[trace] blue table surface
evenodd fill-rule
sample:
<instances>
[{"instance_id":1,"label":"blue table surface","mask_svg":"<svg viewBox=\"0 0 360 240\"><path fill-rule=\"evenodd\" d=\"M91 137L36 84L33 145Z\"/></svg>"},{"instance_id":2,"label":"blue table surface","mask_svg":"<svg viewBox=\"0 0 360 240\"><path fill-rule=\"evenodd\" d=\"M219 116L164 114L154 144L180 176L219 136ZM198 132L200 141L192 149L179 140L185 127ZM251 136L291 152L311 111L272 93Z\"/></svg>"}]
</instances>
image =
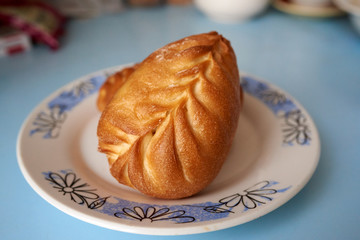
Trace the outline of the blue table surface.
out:
<instances>
[{"instance_id":1,"label":"blue table surface","mask_svg":"<svg viewBox=\"0 0 360 240\"><path fill-rule=\"evenodd\" d=\"M0 151L1 161L0 176L1 202L0 221L0 239L190 239L360 239L360 209L359 205L360 193L360 146L360 38L351 25L347 17L320 19L296 17L271 9L259 17L243 23L228 25L212 22L193 7L157 7L146 9L130 9L115 15L108 15L90 19L70 21L67 25L67 33L61 40L62 48L54 53L44 46L36 46L30 52L0 59L0 98L1 110ZM34 107L52 92L75 79L93 71L121 64L140 61L153 51L167 43L189 35L213 30L218 31L231 41L237 55L239 69L260 77L282 88L296 98L308 111L317 125L321 139L321 157L318 167L310 181L300 193L278 209L262 217L242 225L213 232L183 236L150 236L126 233L103 228L83 222L60 211L41 198L26 182L19 169L16 156L16 140L21 124Z\"/></svg>"}]
</instances>

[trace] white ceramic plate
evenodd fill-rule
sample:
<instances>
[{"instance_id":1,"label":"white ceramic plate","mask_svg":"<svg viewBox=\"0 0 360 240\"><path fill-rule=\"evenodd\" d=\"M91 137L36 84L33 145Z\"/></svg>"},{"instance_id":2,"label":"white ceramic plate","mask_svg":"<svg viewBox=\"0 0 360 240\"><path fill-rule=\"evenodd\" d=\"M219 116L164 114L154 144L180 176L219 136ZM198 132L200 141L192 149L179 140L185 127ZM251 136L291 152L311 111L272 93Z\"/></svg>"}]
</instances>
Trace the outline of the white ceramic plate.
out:
<instances>
[{"instance_id":1,"label":"white ceramic plate","mask_svg":"<svg viewBox=\"0 0 360 240\"><path fill-rule=\"evenodd\" d=\"M119 184L113 179L108 170L108 164L105 156L97 152L96 126L100 115L96 108L97 90L108 75L124 66L99 71L81 78L63 87L51 95L35 108L24 123L18 137L17 148L18 162L25 178L37 193L54 206L70 215L90 223L115 230L142 234L163 235L173 235L199 233L223 229L244 223L259 217L279 207L301 190L311 177L318 163L320 151L320 144L317 130L311 118L304 108L288 94L271 84L247 75L242 76L242 85L245 92L245 103L232 149L229 156L217 178L204 191L190 198L179 200L161 200L147 197L136 191Z\"/></svg>"}]
</instances>

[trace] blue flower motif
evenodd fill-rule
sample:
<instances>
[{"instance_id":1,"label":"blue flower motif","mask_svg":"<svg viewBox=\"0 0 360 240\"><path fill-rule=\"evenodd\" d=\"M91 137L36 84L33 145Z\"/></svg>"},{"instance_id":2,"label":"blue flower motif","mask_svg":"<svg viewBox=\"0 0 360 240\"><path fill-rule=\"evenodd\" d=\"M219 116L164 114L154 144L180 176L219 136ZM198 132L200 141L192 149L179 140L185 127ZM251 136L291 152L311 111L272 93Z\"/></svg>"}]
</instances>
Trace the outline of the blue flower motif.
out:
<instances>
[{"instance_id":1,"label":"blue flower motif","mask_svg":"<svg viewBox=\"0 0 360 240\"><path fill-rule=\"evenodd\" d=\"M36 127L36 128L30 131L30 135L34 135L33 134L38 132L45 133L44 138L57 138L59 135L61 127L64 122L66 118L66 115L62 110L60 106L55 106L52 108L50 108L48 113L44 112L40 112L37 116L33 123Z\"/></svg>"},{"instance_id":2,"label":"blue flower motif","mask_svg":"<svg viewBox=\"0 0 360 240\"><path fill-rule=\"evenodd\" d=\"M84 100L88 96L96 92L105 80L105 76L101 75L100 76L96 76L79 83L73 87L68 91L64 91L57 96L48 103L48 107L49 113L44 112L40 112L37 116L33 123L37 128L30 130L30 135L39 132L45 132L44 138L57 138L59 135L61 127L64 122L66 118L66 112L70 111L74 107Z\"/></svg>"},{"instance_id":3,"label":"blue flower motif","mask_svg":"<svg viewBox=\"0 0 360 240\"><path fill-rule=\"evenodd\" d=\"M301 110L296 106L294 102L290 99L283 93L273 88L269 85L258 81L248 76L242 77L242 82L241 84L244 90L251 95L257 98L265 104L278 118L283 119L284 123L286 123L282 126L283 138L283 142L289 146L293 146L293 144L306 145L310 143L310 128L307 123L305 115L301 113Z\"/></svg>"},{"instance_id":4,"label":"blue flower motif","mask_svg":"<svg viewBox=\"0 0 360 240\"><path fill-rule=\"evenodd\" d=\"M273 198L269 196L276 194L277 190L269 187L274 184L268 181L262 181L247 189L246 189L241 193L237 193L221 199L219 200L219 204L212 206L205 207L204 210L216 213L220 213L226 211L232 212L232 209L240 205L248 209L253 209L260 205L264 204L268 201L272 201Z\"/></svg>"},{"instance_id":5,"label":"blue flower motif","mask_svg":"<svg viewBox=\"0 0 360 240\"><path fill-rule=\"evenodd\" d=\"M288 100L285 94L279 92L275 90L269 89L268 89L261 91L259 94L260 98L265 102L272 105L281 105L285 104Z\"/></svg>"},{"instance_id":6,"label":"blue flower motif","mask_svg":"<svg viewBox=\"0 0 360 240\"><path fill-rule=\"evenodd\" d=\"M74 107L84 100L87 97L98 90L105 78L104 76L97 76L99 77L94 77L79 83L72 88L68 91L65 91L48 103L49 108L52 108L54 106L60 106L62 111L70 111Z\"/></svg>"},{"instance_id":7,"label":"blue flower motif","mask_svg":"<svg viewBox=\"0 0 360 240\"><path fill-rule=\"evenodd\" d=\"M285 125L282 130L284 135L283 143L290 144L296 143L300 145L304 145L308 144L311 139L310 136L310 130L307 124L307 122L306 118L302 113L300 110L296 110L287 113L283 115Z\"/></svg>"},{"instance_id":8,"label":"blue flower motif","mask_svg":"<svg viewBox=\"0 0 360 240\"><path fill-rule=\"evenodd\" d=\"M133 208L132 209L124 207L121 212L118 212L114 213L114 216L120 218L124 218L141 221L147 221L151 222L160 221L167 221L169 220L174 221L174 220L178 223L187 223L195 221L195 217L185 215L186 212L183 210L178 210L172 211L168 208L166 207L157 209L156 207L151 206L146 208L146 209L139 206L137 206Z\"/></svg>"},{"instance_id":9,"label":"blue flower motif","mask_svg":"<svg viewBox=\"0 0 360 240\"><path fill-rule=\"evenodd\" d=\"M280 112L288 112L293 110L297 108L293 101L288 98L285 94L272 88L271 85L261 82L248 76L242 77L242 82L241 84L245 92L246 92L255 97L261 101L276 115Z\"/></svg>"},{"instance_id":10,"label":"blue flower motif","mask_svg":"<svg viewBox=\"0 0 360 240\"><path fill-rule=\"evenodd\" d=\"M67 172L64 177L57 173L51 172L45 174L47 180L53 184L53 188L58 189L59 192L66 196L69 196L71 200L79 204L86 204L89 209L95 209L99 208L104 205L108 197L100 198L98 194L95 193L96 189L91 189L87 183L80 183L81 179L76 177L76 174L72 172Z\"/></svg>"},{"instance_id":11,"label":"blue flower motif","mask_svg":"<svg viewBox=\"0 0 360 240\"><path fill-rule=\"evenodd\" d=\"M197 205L188 205L194 207L201 207L204 211L215 214L223 214L234 213L233 209L238 206L242 207L243 211L247 211L258 207L267 203L268 202L273 200L275 194L287 191L290 187L282 189L277 189L270 187L279 183L275 182L267 181L262 181L242 191L243 192L233 194L224 198L220 199L218 203L214 204L209 204L205 206Z\"/></svg>"}]
</instances>

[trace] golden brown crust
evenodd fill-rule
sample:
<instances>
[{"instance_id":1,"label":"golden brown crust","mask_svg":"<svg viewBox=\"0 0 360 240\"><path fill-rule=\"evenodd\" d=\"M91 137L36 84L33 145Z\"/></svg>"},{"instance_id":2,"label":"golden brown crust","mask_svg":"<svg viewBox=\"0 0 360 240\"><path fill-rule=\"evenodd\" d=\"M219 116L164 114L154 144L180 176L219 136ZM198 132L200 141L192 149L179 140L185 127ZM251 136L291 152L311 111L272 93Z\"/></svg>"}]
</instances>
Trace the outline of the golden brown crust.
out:
<instances>
[{"instance_id":1,"label":"golden brown crust","mask_svg":"<svg viewBox=\"0 0 360 240\"><path fill-rule=\"evenodd\" d=\"M204 34L194 35L169 44L157 50L138 65L136 70L128 76L128 80L123 83L103 112L98 125L99 150L107 154L112 175L121 183L137 189L147 195L167 199L176 199L190 196L202 190L215 178L228 154L236 129L241 106L242 96L239 81L239 74L234 53L228 40L215 32Z\"/></svg>"},{"instance_id":2,"label":"golden brown crust","mask_svg":"<svg viewBox=\"0 0 360 240\"><path fill-rule=\"evenodd\" d=\"M101 87L99 90L99 94L97 100L97 106L100 111L103 111L108 103L109 103L116 92L125 82L128 78L133 72L136 69L137 65L132 65L134 66L127 67L116 73L108 77L105 82Z\"/></svg>"}]
</instances>

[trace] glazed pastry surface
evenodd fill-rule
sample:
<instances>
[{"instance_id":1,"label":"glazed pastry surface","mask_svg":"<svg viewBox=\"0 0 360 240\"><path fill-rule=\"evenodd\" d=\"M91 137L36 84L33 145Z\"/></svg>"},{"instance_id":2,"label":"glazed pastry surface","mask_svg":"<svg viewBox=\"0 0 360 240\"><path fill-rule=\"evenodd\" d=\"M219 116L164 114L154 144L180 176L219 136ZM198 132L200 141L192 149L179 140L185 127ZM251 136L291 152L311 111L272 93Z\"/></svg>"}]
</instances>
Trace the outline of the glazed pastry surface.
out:
<instances>
[{"instance_id":1,"label":"glazed pastry surface","mask_svg":"<svg viewBox=\"0 0 360 240\"><path fill-rule=\"evenodd\" d=\"M236 130L242 103L242 94L235 54L228 40L215 32L193 35L169 44L157 50L133 68L117 73L119 80L118 84L109 84L109 78L103 89L110 88L102 95L100 90L98 105L103 110L98 126L99 150L107 155L111 174L121 183L136 189L149 196L166 199L177 199L186 197L196 194L212 182L220 170L229 152Z\"/></svg>"}]
</instances>

